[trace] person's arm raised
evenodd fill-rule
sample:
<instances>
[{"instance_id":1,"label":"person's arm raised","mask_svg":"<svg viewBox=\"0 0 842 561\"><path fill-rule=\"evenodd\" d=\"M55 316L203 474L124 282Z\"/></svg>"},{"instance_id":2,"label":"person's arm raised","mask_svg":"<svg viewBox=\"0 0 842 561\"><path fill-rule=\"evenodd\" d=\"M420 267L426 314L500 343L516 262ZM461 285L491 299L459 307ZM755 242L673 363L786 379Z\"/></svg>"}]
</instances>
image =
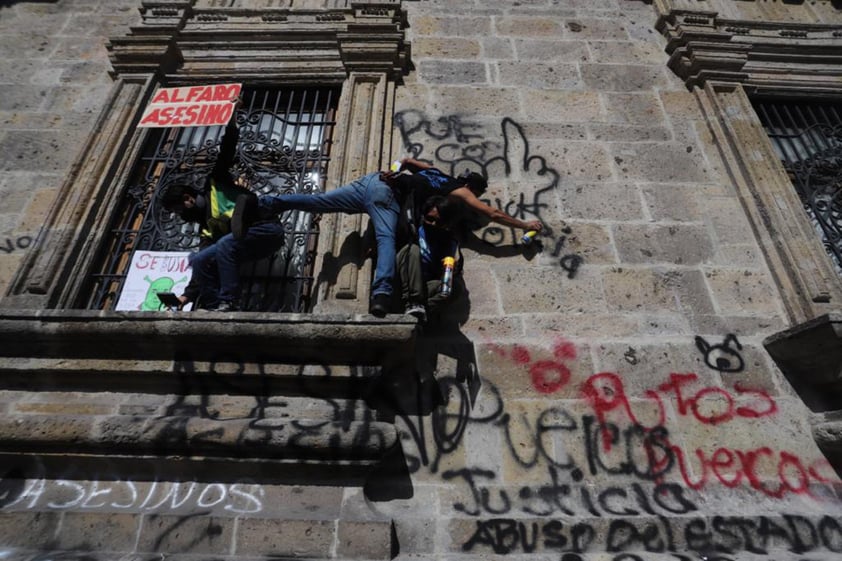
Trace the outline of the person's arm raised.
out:
<instances>
[{"instance_id":1,"label":"person's arm raised","mask_svg":"<svg viewBox=\"0 0 842 561\"><path fill-rule=\"evenodd\" d=\"M518 228L529 231L534 230L540 232L543 228L543 223L539 220L535 220L526 222L510 216L501 210L490 206L479 200L467 186L454 189L449 195L460 200L470 208L483 215L493 222L506 226Z\"/></svg>"},{"instance_id":2,"label":"person's arm raised","mask_svg":"<svg viewBox=\"0 0 842 561\"><path fill-rule=\"evenodd\" d=\"M401 162L401 170L408 166L413 167L420 169L428 169L434 167L432 164L415 159L410 157L407 157L400 160Z\"/></svg>"}]
</instances>

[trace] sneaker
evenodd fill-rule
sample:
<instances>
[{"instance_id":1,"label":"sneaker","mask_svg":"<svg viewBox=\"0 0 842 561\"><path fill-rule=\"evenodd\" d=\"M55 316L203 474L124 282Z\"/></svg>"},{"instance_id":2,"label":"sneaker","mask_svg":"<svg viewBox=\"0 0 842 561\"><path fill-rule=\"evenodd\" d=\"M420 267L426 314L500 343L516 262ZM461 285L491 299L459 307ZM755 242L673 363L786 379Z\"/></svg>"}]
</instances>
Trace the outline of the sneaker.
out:
<instances>
[{"instance_id":1,"label":"sneaker","mask_svg":"<svg viewBox=\"0 0 842 561\"><path fill-rule=\"evenodd\" d=\"M380 318L384 317L389 311L391 295L387 294L375 294L370 301L369 313L374 316Z\"/></svg>"},{"instance_id":2,"label":"sneaker","mask_svg":"<svg viewBox=\"0 0 842 561\"><path fill-rule=\"evenodd\" d=\"M412 304L407 307L405 311L406 314L414 317L420 322L426 321L426 311L424 306L419 304Z\"/></svg>"},{"instance_id":3,"label":"sneaker","mask_svg":"<svg viewBox=\"0 0 842 561\"><path fill-rule=\"evenodd\" d=\"M220 312L231 312L239 310L239 306L234 302L230 301L220 301L216 308L213 309L213 311Z\"/></svg>"},{"instance_id":4,"label":"sneaker","mask_svg":"<svg viewBox=\"0 0 842 561\"><path fill-rule=\"evenodd\" d=\"M257 196L252 193L239 195L236 200L234 210L231 219L231 232L234 238L238 240L242 239L245 235L249 227L256 221L258 213L258 203Z\"/></svg>"}]
</instances>

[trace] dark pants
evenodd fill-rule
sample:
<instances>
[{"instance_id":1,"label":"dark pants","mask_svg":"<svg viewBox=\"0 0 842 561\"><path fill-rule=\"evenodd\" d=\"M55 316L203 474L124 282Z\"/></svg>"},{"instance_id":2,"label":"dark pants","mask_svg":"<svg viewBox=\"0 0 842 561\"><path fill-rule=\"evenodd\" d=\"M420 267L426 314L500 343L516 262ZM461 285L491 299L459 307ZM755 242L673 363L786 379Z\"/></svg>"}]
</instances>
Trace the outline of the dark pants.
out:
<instances>
[{"instance_id":1,"label":"dark pants","mask_svg":"<svg viewBox=\"0 0 842 561\"><path fill-rule=\"evenodd\" d=\"M454 296L453 292L446 296L441 294L441 278L425 279L422 268L420 248L417 244L411 243L400 249L397 254L397 267L401 282L401 290L402 300L405 306L422 305L426 307L428 313L433 314L445 303ZM454 291L457 289L454 282Z\"/></svg>"},{"instance_id":2,"label":"dark pants","mask_svg":"<svg viewBox=\"0 0 842 561\"><path fill-rule=\"evenodd\" d=\"M279 222L266 222L252 225L241 240L235 240L231 234L224 235L213 244L191 255L189 260L193 271L193 281L197 282L200 292L199 301L202 307L213 307L221 301L238 301L240 296L239 269L243 263L257 260L270 256L283 244L284 234L284 227Z\"/></svg>"}]
</instances>

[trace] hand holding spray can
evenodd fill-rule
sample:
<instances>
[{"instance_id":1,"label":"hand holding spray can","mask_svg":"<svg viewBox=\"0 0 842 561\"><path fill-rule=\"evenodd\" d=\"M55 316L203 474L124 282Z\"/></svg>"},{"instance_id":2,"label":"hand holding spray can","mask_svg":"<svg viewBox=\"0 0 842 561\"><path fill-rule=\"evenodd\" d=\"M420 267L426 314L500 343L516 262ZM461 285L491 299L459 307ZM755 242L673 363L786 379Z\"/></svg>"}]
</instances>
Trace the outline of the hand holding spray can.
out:
<instances>
[{"instance_id":1,"label":"hand holding spray can","mask_svg":"<svg viewBox=\"0 0 842 561\"><path fill-rule=\"evenodd\" d=\"M521 239L521 241L523 245L530 245L537 234L537 230L530 230L526 232L525 233Z\"/></svg>"},{"instance_id":2,"label":"hand holding spray can","mask_svg":"<svg viewBox=\"0 0 842 561\"><path fill-rule=\"evenodd\" d=\"M453 277L455 262L455 258L450 256L443 259L444 270L443 272L440 291L442 296L448 297L451 294L453 282Z\"/></svg>"}]
</instances>

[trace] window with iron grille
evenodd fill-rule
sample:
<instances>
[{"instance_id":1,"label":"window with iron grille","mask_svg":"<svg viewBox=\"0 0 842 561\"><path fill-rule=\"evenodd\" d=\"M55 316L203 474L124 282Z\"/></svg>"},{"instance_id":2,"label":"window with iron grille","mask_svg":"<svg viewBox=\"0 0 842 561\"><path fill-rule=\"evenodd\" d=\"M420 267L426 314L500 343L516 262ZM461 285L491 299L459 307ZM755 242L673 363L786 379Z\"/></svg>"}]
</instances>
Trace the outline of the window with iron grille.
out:
<instances>
[{"instance_id":1,"label":"window with iron grille","mask_svg":"<svg viewBox=\"0 0 842 561\"><path fill-rule=\"evenodd\" d=\"M159 129L151 129L129 184L124 191L120 211L111 226L94 274L90 277L82 308L112 310L120 295L133 254L138 251L191 251L199 246L199 230L196 224L186 223L176 214L165 211L159 198L168 185L178 182L202 185L217 158L224 126ZM243 102L234 116L240 132L233 173L241 184L259 195L318 192L323 189L329 161L338 91L334 89L257 89L243 88ZM310 310L319 217L299 211L288 211L281 216L286 232L283 246L269 258L245 264L241 268L241 309L252 311L306 312Z\"/></svg>"},{"instance_id":2,"label":"window with iron grille","mask_svg":"<svg viewBox=\"0 0 842 561\"><path fill-rule=\"evenodd\" d=\"M801 200L806 211L829 255L838 273L842 276L842 103L769 100L753 100L753 104L768 135Z\"/></svg>"}]
</instances>

